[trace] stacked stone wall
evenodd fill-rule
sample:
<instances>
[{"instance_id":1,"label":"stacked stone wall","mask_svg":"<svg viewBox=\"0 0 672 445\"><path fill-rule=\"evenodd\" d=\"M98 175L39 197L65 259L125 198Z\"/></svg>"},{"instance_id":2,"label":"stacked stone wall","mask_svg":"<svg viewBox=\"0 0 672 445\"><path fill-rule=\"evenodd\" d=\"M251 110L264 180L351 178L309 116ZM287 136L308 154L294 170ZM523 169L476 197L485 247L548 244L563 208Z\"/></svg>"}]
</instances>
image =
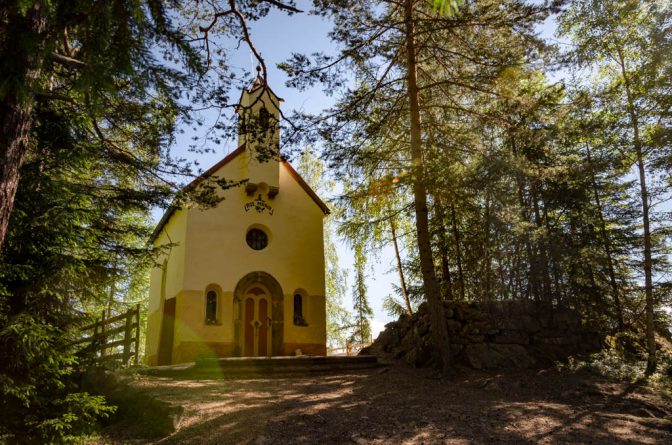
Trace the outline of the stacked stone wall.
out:
<instances>
[{"instance_id":1,"label":"stacked stone wall","mask_svg":"<svg viewBox=\"0 0 672 445\"><path fill-rule=\"evenodd\" d=\"M565 359L570 356L599 350L602 345L602 339L598 332L582 319L578 312L570 309L541 310L531 304L508 302L485 304L445 302L444 306L450 338L452 362L479 369L514 368L527 368ZM413 316L404 315L397 321L388 324L372 346L362 352L402 359L415 366L429 366L432 361L431 337L427 309L424 303Z\"/></svg>"}]
</instances>

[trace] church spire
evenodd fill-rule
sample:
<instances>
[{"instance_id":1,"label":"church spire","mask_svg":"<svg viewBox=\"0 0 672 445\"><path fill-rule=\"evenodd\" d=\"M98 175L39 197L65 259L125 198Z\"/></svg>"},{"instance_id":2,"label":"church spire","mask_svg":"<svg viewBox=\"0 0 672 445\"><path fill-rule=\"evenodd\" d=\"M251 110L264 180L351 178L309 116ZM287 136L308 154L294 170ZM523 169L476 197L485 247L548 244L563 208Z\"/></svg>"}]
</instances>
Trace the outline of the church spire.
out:
<instances>
[{"instance_id":1,"label":"church spire","mask_svg":"<svg viewBox=\"0 0 672 445\"><path fill-rule=\"evenodd\" d=\"M257 73L257 75L250 87L249 90L251 92L261 87L266 83L261 74L261 69L262 71L261 65L257 65L256 69Z\"/></svg>"},{"instance_id":2,"label":"church spire","mask_svg":"<svg viewBox=\"0 0 672 445\"><path fill-rule=\"evenodd\" d=\"M240 106L238 112L239 125L238 146L245 144L248 160L249 184L256 184L264 183L269 187L277 189L278 183L280 152L279 154L280 132L280 103L282 99L278 98L273 91L269 88L261 75L260 65L257 69L257 75L250 87L243 90L240 100Z\"/></svg>"}]
</instances>

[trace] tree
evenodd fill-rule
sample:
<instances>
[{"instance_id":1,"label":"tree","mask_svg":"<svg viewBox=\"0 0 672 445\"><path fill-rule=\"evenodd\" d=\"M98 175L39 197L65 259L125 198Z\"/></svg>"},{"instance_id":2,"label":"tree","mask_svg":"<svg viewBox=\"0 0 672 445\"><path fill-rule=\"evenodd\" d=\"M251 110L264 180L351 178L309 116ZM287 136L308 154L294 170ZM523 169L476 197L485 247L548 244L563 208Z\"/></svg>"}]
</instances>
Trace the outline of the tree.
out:
<instances>
[{"instance_id":1,"label":"tree","mask_svg":"<svg viewBox=\"0 0 672 445\"><path fill-rule=\"evenodd\" d=\"M289 86L304 87L320 81L328 92L339 92L339 102L319 119L319 136L326 139L329 166L349 173L354 168L366 175L373 171L406 170L409 174L400 186L407 187L413 194L416 249L423 281L423 291L429 307L436 364L445 371L449 365L449 344L441 300L441 289L437 280L429 227L431 202L428 188L436 183L431 175L434 151L428 137L436 132L438 141L453 127L445 121L429 119L434 108L469 114L475 111L463 97L473 98L477 93L489 94L488 85L500 75L505 66L522 64L533 38L531 25L545 17L547 8L493 1L470 3L456 16L439 17L433 14L431 3L408 0L403 2L372 1L360 2L325 1L319 3L316 12L334 19L335 25L331 35L341 51L335 56L318 55L312 59L298 54L282 66L291 76ZM443 144L443 152L451 152L453 145ZM461 45L469 41L469 51L465 52Z\"/></svg>"},{"instance_id":2,"label":"tree","mask_svg":"<svg viewBox=\"0 0 672 445\"><path fill-rule=\"evenodd\" d=\"M577 63L597 71L601 75L595 80L604 109L608 112L621 138L620 143L635 167L638 180L641 211L643 261L642 266L644 281L646 340L648 353L646 374L654 373L656 366L656 350L654 318L655 307L654 286L656 235L652 215L655 196L652 192L652 181L656 180L654 172L658 161L668 147L653 135L660 134L661 118L667 110L665 87L670 69L669 58L665 56L671 45L669 23L671 12L669 2L618 0L603 2L586 0L573 2L560 18L562 33L572 39L576 47L572 54Z\"/></svg>"},{"instance_id":3,"label":"tree","mask_svg":"<svg viewBox=\"0 0 672 445\"><path fill-rule=\"evenodd\" d=\"M332 347L345 344L347 339L347 331L350 326L350 315L343 304L343 299L347 291L347 272L340 267L334 238L336 230L335 225L335 217L334 212L325 218L324 227L325 270L327 333L327 342ZM311 187L321 196L330 196L334 191L335 183L326 177L324 164L317 156L311 147L306 147L299 159L297 167L302 176Z\"/></svg>"},{"instance_id":4,"label":"tree","mask_svg":"<svg viewBox=\"0 0 672 445\"><path fill-rule=\"evenodd\" d=\"M151 232L146 214L159 191L150 183L142 184L143 178L126 162L99 158L99 140L89 132L91 122L75 111L38 100L35 105L31 138L35 143L28 152L21 170L23 179L19 186L4 249L0 255L0 322L2 411L6 414L0 423L0 435L16 443L52 443L73 440L78 434L91 429L99 417L112 412L101 397L94 397L78 389L85 359L73 344L82 336L78 328L89 322L108 304L110 285L117 282L117 291L122 289L120 276L131 281L135 268L141 273L152 261L145 241Z\"/></svg>"},{"instance_id":5,"label":"tree","mask_svg":"<svg viewBox=\"0 0 672 445\"><path fill-rule=\"evenodd\" d=\"M232 72L221 49L211 50L211 34L219 33L222 37L233 36L246 42L259 61L263 78L267 77L265 63L252 43L246 22L264 17L273 7L290 13L299 12L291 2L229 0L225 9L217 2L196 3L183 10L181 1L123 0L81 2L33 0L4 2L0 7L0 58L14 61L0 66L0 185L0 250L5 237L20 176L20 168L31 141L32 112L36 99L65 103L89 115L95 132L117 156L133 157L138 138L142 138L143 123L160 120L162 126L154 143L157 153L170 142L176 118L194 124L193 110L205 108L236 108L238 104L228 102L228 87L238 78ZM222 133L230 135L235 126L215 124L213 140L218 141ZM115 108L121 97L133 100L135 108L126 109L127 116ZM168 174L190 174L189 169L173 168ZM110 139L106 132L115 130L116 139ZM194 26L201 19L205 24Z\"/></svg>"},{"instance_id":6,"label":"tree","mask_svg":"<svg viewBox=\"0 0 672 445\"><path fill-rule=\"evenodd\" d=\"M199 106L228 106L226 91L231 82L227 65L210 53L209 34L224 17L235 20L230 33L240 32L251 46L246 21L262 17L270 7L292 8L279 2L242 2L242 13L235 1L228 1L228 10L208 2L211 26L195 27L178 14L181 2L127 1L8 1L0 5L0 57L11 62L0 64L0 355L0 406L5 414L0 422L0 437L15 443L53 443L73 441L111 411L102 398L81 392L79 375L86 367L86 360L72 343L81 337L79 328L119 300L136 298L135 292L143 287L143 279L136 275L152 265L155 253L146 242L151 232L148 224L150 208L167 203L177 188L174 178L193 175L190 167L172 159L168 153L178 121L199 124L190 113ZM229 187L228 181L214 179L189 195L200 203L212 204L212 185Z\"/></svg>"},{"instance_id":7,"label":"tree","mask_svg":"<svg viewBox=\"0 0 672 445\"><path fill-rule=\"evenodd\" d=\"M356 243L353 246L355 257L354 265L355 273L355 281L353 285L353 330L351 336L351 340L362 344L366 344L370 342L372 335L370 319L374 314L368 302L366 281L366 259L362 244Z\"/></svg>"}]
</instances>

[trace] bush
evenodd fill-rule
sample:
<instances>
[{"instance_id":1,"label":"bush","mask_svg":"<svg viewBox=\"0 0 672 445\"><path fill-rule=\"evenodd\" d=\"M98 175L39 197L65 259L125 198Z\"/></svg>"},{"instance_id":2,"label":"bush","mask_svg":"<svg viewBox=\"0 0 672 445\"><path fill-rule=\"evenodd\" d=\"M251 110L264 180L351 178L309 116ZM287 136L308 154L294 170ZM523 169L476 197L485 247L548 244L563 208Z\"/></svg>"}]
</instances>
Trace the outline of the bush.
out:
<instances>
[{"instance_id":1,"label":"bush","mask_svg":"<svg viewBox=\"0 0 672 445\"><path fill-rule=\"evenodd\" d=\"M7 320L0 329L0 391L2 395L0 402L0 443L26 444L79 443L81 434L90 432L98 420L114 412L114 408L106 405L104 397L96 396L80 391L78 377L75 373L76 359L67 352L65 337L61 331L24 313Z\"/></svg>"}]
</instances>

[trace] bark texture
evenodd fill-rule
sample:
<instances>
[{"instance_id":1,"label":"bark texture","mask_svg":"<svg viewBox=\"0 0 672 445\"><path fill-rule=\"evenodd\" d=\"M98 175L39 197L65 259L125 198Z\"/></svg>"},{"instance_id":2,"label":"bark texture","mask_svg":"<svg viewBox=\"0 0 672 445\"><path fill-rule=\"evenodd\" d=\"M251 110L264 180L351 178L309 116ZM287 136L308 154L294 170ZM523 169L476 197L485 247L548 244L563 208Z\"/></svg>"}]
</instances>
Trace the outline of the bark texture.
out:
<instances>
[{"instance_id":1,"label":"bark texture","mask_svg":"<svg viewBox=\"0 0 672 445\"><path fill-rule=\"evenodd\" d=\"M419 96L417 81L417 65L414 32L413 0L405 0L405 20L408 94L411 130L410 140L414 174L413 188L417 238L423 283L430 314L430 327L438 365L443 372L448 372L450 363L450 345L439 284L437 280L432 253L429 226L429 216L427 192L425 182L420 119Z\"/></svg>"},{"instance_id":2,"label":"bark texture","mask_svg":"<svg viewBox=\"0 0 672 445\"><path fill-rule=\"evenodd\" d=\"M6 66L2 68L3 82L9 87L0 97L0 251L6 236L19 182L21 165L28 147L29 137L32 121L32 93L40 76L41 60L40 54L47 25L43 2L37 1L24 17L9 13L12 6L0 7L0 18L7 20L1 29L4 36L0 37L0 54Z\"/></svg>"}]
</instances>

